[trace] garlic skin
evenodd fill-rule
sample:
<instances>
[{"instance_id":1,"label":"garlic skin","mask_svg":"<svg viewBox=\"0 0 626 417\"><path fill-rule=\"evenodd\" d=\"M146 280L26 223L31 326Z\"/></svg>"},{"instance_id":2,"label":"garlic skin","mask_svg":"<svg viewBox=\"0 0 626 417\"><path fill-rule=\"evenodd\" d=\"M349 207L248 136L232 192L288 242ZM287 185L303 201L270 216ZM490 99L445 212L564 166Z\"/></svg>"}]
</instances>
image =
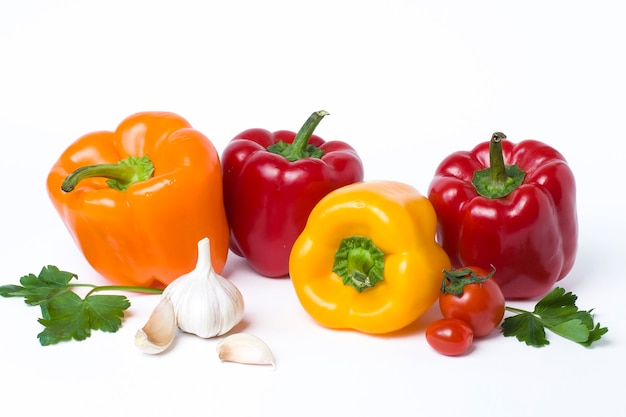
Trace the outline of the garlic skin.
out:
<instances>
[{"instance_id":1,"label":"garlic skin","mask_svg":"<svg viewBox=\"0 0 626 417\"><path fill-rule=\"evenodd\" d=\"M210 253L210 241L206 237L198 242L198 259L194 270L181 276L169 284L163 292L162 297L170 301L174 309L177 327L184 332L191 333L203 338L209 338L225 334L242 320L244 312L244 300L242 294L234 284L215 272L212 267Z\"/></svg>"},{"instance_id":2,"label":"garlic skin","mask_svg":"<svg viewBox=\"0 0 626 417\"><path fill-rule=\"evenodd\" d=\"M275 369L275 361L271 350L265 342L256 336L246 333L236 333L226 337L217 344L216 350L221 361L255 365L270 365Z\"/></svg>"},{"instance_id":3,"label":"garlic skin","mask_svg":"<svg viewBox=\"0 0 626 417\"><path fill-rule=\"evenodd\" d=\"M143 352L149 354L157 354L161 353L169 348L173 341L177 327L173 305L169 299L162 299L153 311L143 328L137 331L135 338L135 345Z\"/></svg>"}]
</instances>

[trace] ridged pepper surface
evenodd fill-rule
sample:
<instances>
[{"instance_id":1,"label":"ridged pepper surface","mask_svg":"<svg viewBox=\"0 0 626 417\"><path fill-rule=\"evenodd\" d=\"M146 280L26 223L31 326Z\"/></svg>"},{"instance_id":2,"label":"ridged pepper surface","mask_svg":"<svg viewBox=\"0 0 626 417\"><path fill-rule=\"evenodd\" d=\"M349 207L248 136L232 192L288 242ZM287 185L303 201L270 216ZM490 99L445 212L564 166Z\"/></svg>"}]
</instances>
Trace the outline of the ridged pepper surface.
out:
<instances>
[{"instance_id":1,"label":"ridged pepper surface","mask_svg":"<svg viewBox=\"0 0 626 417\"><path fill-rule=\"evenodd\" d=\"M474 264L487 270L496 267L495 279L507 299L527 299L544 295L558 281L565 277L573 267L576 254L578 233L575 178L567 162L561 153L544 143L534 140L525 140L515 144L507 140L504 134L496 131L491 140L479 144L473 150L455 152L441 162L430 185L428 195L438 216L438 240L450 257L454 268Z\"/></svg>"},{"instance_id":2,"label":"ridged pepper surface","mask_svg":"<svg viewBox=\"0 0 626 417\"><path fill-rule=\"evenodd\" d=\"M245 258L251 267L259 274L268 277L286 277L289 272L289 255L294 242L303 229L309 214L317 202L329 192L348 184L363 180L363 166L355 150L343 141L326 141L312 133L327 112L319 111L313 113L297 133L285 130L273 132L263 129L249 129L239 134L229 142L222 155L222 164L224 183L224 201L231 231L230 248L236 254Z\"/></svg>"},{"instance_id":3,"label":"ridged pepper surface","mask_svg":"<svg viewBox=\"0 0 626 417\"><path fill-rule=\"evenodd\" d=\"M370 334L383 334L399 330L414 322L435 303L439 296L444 270L450 267L449 257L435 240L436 214L428 199L410 185L393 181L366 181L345 186L330 193L317 204L311 213L305 228L294 244L290 258L290 276L297 296L305 311L322 326L335 329L351 329Z\"/></svg>"},{"instance_id":4,"label":"ridged pepper surface","mask_svg":"<svg viewBox=\"0 0 626 417\"><path fill-rule=\"evenodd\" d=\"M223 269L228 253L229 231L223 201L221 168L218 153L207 137L195 129L184 119L176 114L164 112L144 112L129 116L113 131L100 131L87 134L79 138L66 149L52 167L47 179L47 187L50 199L86 259L96 271L115 284L163 287L179 276L192 270L197 260L197 242L206 236L211 242L211 258L214 269L219 272Z\"/></svg>"}]
</instances>

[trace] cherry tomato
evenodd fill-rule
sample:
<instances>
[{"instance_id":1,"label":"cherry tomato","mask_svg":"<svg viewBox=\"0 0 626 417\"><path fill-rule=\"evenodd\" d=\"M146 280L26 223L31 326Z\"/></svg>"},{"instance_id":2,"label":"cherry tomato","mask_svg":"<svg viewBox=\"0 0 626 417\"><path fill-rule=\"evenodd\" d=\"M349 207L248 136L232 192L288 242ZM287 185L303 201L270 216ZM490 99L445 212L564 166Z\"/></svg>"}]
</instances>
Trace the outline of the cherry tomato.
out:
<instances>
[{"instance_id":1,"label":"cherry tomato","mask_svg":"<svg viewBox=\"0 0 626 417\"><path fill-rule=\"evenodd\" d=\"M463 354L472 345L473 339L473 332L470 326L466 323L458 319L450 318L443 318L433 322L426 328L426 339L430 346L439 353L448 356L457 356Z\"/></svg>"},{"instance_id":2,"label":"cherry tomato","mask_svg":"<svg viewBox=\"0 0 626 417\"><path fill-rule=\"evenodd\" d=\"M459 319L469 324L473 331L475 337L482 337L487 335L500 325L505 311L505 299L499 285L491 277L495 270L490 273L481 268L473 266L462 268L449 272L444 270L445 277L439 297L439 307L444 317ZM456 295L450 291L453 285L462 283L462 295ZM452 274L458 277L454 278L447 274ZM455 282L456 278L460 280Z\"/></svg>"}]
</instances>

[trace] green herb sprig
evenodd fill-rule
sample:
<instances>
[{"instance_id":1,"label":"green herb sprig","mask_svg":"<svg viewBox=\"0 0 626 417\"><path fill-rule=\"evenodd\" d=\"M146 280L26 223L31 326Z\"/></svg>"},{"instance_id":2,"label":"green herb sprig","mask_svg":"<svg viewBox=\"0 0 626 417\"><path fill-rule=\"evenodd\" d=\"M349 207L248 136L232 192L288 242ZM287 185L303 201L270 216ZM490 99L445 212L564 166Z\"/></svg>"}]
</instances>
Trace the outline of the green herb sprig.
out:
<instances>
[{"instance_id":1,"label":"green herb sprig","mask_svg":"<svg viewBox=\"0 0 626 417\"><path fill-rule=\"evenodd\" d=\"M159 294L163 290L149 287L125 286L100 286L78 283L70 284L70 280L78 278L76 274L60 270L55 266L45 266L37 276L29 274L20 279L20 285L8 285L0 286L0 297L23 297L26 304L40 307L42 316L38 321L44 326L44 330L37 335L41 346L53 345L62 341L75 340L80 341L90 337L92 330L100 330L104 332L115 332L121 327L124 311L130 307L130 303L126 296L120 295L102 295L94 293L104 291L127 291ZM82 298L73 291L79 287L87 287L92 289Z\"/></svg>"},{"instance_id":2,"label":"green herb sprig","mask_svg":"<svg viewBox=\"0 0 626 417\"><path fill-rule=\"evenodd\" d=\"M567 292L562 288L556 287L539 301L532 312L508 306L506 310L517 314L504 319L501 325L504 336L514 336L520 341L530 346L541 347L548 345L545 328L558 335L587 347L607 333L609 328L601 327L600 323L595 324L592 314L592 310L587 311L579 310L575 303L578 297L571 292Z\"/></svg>"}]
</instances>

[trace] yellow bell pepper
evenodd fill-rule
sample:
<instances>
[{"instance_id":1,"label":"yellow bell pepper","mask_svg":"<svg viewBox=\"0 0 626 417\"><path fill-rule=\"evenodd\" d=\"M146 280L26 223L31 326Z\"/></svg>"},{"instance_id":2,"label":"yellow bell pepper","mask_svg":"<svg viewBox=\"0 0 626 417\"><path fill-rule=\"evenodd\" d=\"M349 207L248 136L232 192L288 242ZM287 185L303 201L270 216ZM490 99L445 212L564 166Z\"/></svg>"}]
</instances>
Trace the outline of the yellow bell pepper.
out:
<instances>
[{"instance_id":1,"label":"yellow bell pepper","mask_svg":"<svg viewBox=\"0 0 626 417\"><path fill-rule=\"evenodd\" d=\"M402 329L415 321L437 301L444 269L450 269L450 261L444 250L435 242L436 214L429 200L408 184L391 181L371 181L351 184L330 192L312 210L304 230L297 239L290 254L289 269L292 283L301 305L312 318L325 327L339 329L352 329L371 334L382 334Z\"/></svg>"}]
</instances>

